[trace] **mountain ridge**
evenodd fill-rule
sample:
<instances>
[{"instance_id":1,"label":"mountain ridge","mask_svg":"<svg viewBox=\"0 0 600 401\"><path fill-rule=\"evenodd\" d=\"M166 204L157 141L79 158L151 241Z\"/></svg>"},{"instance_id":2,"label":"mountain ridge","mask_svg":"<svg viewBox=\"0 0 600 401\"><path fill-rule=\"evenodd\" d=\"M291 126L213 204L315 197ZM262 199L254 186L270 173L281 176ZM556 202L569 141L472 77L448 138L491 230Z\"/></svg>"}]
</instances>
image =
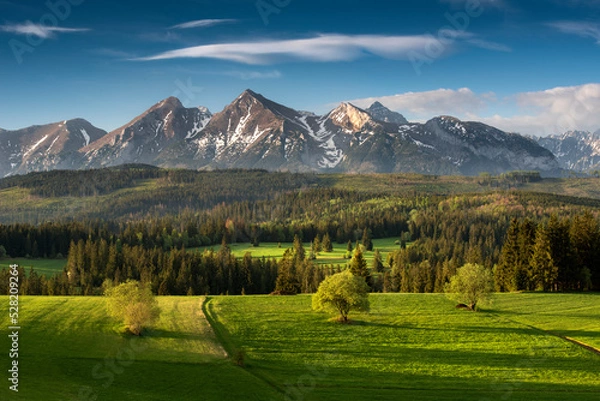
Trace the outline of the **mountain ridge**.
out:
<instances>
[{"instance_id":1,"label":"mountain ridge","mask_svg":"<svg viewBox=\"0 0 600 401\"><path fill-rule=\"evenodd\" d=\"M413 172L429 174L452 174L475 175L482 172L499 173L514 170L537 170L547 174L557 174L559 164L553 154L534 140L515 134L507 133L479 122L465 122L450 116L435 117L424 123L413 123L376 101L366 110L345 101L325 115L295 110L247 89L221 111L213 115L206 107L187 108L174 96L158 102L124 125L110 132L94 127L87 121L78 119L57 123L14 131L0 131L0 154L7 156L4 165L0 164L0 176L61 168L72 169L107 167L131 163L149 164L161 167L177 167L198 169L255 168L278 171L364 173L389 172ZM56 143L69 143L53 150L44 144L56 134L44 137L44 133L57 131L63 136ZM19 146L13 146L15 139L10 142L9 138L19 138Z\"/></svg>"}]
</instances>

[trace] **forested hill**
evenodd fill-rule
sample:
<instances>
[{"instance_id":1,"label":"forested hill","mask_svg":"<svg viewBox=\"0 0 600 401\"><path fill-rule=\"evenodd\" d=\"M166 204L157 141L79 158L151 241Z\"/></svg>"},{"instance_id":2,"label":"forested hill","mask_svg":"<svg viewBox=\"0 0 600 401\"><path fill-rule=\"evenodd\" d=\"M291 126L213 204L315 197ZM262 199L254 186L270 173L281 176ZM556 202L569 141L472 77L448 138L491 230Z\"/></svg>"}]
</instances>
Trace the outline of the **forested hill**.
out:
<instances>
[{"instance_id":1,"label":"forested hill","mask_svg":"<svg viewBox=\"0 0 600 401\"><path fill-rule=\"evenodd\" d=\"M48 221L96 219L123 220L152 216L176 215L186 212L210 209L222 203L245 202L275 199L291 192L300 192L312 189L323 189L374 194L381 196L446 196L460 194L513 190L539 192L583 198L600 199L600 180L595 178L541 179L538 173L517 172L496 176L483 174L478 177L432 176L413 174L365 174L359 175L270 172L263 170L227 170L203 171L164 169L146 165L127 165L111 168L77 171L54 171L7 177L0 180L0 223L28 223L37 224Z\"/></svg>"},{"instance_id":2,"label":"forested hill","mask_svg":"<svg viewBox=\"0 0 600 401\"><path fill-rule=\"evenodd\" d=\"M499 177L481 176L476 178L405 175L329 175L273 173L257 170L199 172L131 166L124 168L93 171L43 173L0 180L0 243L11 257L54 258L68 255L67 270L50 282L27 280L30 293L97 293L106 278L117 282L130 278L152 283L153 290L160 294L270 292L285 262L233 257L225 246L222 252L188 253L189 248L239 242L268 243L320 242L327 238L338 245L380 238L397 238L398 249L374 271L372 286L375 291L439 292L454 272L465 263L477 263L494 270L499 290L555 289L562 290L600 289L600 273L596 262L600 257L600 198L600 178L547 180L530 173L513 173ZM300 291L312 292L323 277L344 266L329 266L323 270L314 267L311 261L294 260ZM552 260L533 257L552 253Z\"/></svg>"}]
</instances>

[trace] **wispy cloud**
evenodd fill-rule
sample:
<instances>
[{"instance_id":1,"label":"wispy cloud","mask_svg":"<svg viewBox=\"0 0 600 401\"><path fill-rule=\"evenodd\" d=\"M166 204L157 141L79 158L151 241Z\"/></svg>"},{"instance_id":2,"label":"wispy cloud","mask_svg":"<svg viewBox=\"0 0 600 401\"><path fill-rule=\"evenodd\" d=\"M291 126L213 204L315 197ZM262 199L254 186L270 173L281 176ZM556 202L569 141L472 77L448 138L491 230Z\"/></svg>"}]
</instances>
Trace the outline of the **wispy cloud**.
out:
<instances>
[{"instance_id":1,"label":"wispy cloud","mask_svg":"<svg viewBox=\"0 0 600 401\"><path fill-rule=\"evenodd\" d=\"M591 38L595 40L600 45L600 24L596 23L588 22L566 21L559 21L555 22L551 22L546 25L555 28L564 33L577 35L583 37Z\"/></svg>"},{"instance_id":2,"label":"wispy cloud","mask_svg":"<svg viewBox=\"0 0 600 401\"><path fill-rule=\"evenodd\" d=\"M501 52L510 52L513 50L509 46L499 43L485 40L477 38L467 39L467 43L472 45L483 49Z\"/></svg>"},{"instance_id":3,"label":"wispy cloud","mask_svg":"<svg viewBox=\"0 0 600 401\"><path fill-rule=\"evenodd\" d=\"M201 20L196 20L183 23L172 26L168 29L183 29L202 28L206 28L218 25L227 24L237 23L239 21L235 19L203 19Z\"/></svg>"},{"instance_id":4,"label":"wispy cloud","mask_svg":"<svg viewBox=\"0 0 600 401\"><path fill-rule=\"evenodd\" d=\"M36 24L28 20L27 22L19 24L8 24L0 25L0 31L12 33L20 35L33 35L45 39L54 37L56 33L64 33L85 32L90 30L86 28L68 28Z\"/></svg>"},{"instance_id":5,"label":"wispy cloud","mask_svg":"<svg viewBox=\"0 0 600 401\"><path fill-rule=\"evenodd\" d=\"M374 35L354 35L330 34L304 39L254 41L204 45L174 50L136 59L142 61L161 60L181 58L203 58L224 60L247 64L268 64L277 62L298 60L318 62L328 62L351 61L370 54L389 59L408 59L412 52L422 52L430 47L441 45L439 40L431 35L394 36ZM452 39L459 40L474 37L457 31ZM452 47L451 43L443 46L448 50Z\"/></svg>"}]
</instances>

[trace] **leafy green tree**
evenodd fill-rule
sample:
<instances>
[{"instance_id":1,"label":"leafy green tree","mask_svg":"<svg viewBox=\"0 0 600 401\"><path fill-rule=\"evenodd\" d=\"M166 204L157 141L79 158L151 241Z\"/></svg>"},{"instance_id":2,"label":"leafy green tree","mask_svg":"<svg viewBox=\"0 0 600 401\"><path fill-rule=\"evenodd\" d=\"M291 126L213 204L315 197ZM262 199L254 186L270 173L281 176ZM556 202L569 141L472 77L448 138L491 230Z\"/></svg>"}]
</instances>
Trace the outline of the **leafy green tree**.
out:
<instances>
[{"instance_id":1,"label":"leafy green tree","mask_svg":"<svg viewBox=\"0 0 600 401\"><path fill-rule=\"evenodd\" d=\"M445 291L448 298L467 306L470 311L475 311L478 305L485 304L489 297L493 289L493 277L491 271L480 265L474 264L466 264L457 270L456 275L450 278L450 282L446 284Z\"/></svg>"},{"instance_id":2,"label":"leafy green tree","mask_svg":"<svg viewBox=\"0 0 600 401\"><path fill-rule=\"evenodd\" d=\"M136 281L130 280L117 286L108 289L105 293L107 300L108 311L111 316L120 320L125 324L129 332L137 336L141 335L143 329L154 323L158 319L160 312L157 302L152 293L149 286L143 285Z\"/></svg>"},{"instance_id":3,"label":"leafy green tree","mask_svg":"<svg viewBox=\"0 0 600 401\"><path fill-rule=\"evenodd\" d=\"M370 307L369 298L369 288L363 278L354 275L347 271L327 277L319 286L317 293L312 296L312 308L317 311L326 310L331 310L339 314L338 320L343 323L348 323L348 315L350 311L369 311Z\"/></svg>"}]
</instances>

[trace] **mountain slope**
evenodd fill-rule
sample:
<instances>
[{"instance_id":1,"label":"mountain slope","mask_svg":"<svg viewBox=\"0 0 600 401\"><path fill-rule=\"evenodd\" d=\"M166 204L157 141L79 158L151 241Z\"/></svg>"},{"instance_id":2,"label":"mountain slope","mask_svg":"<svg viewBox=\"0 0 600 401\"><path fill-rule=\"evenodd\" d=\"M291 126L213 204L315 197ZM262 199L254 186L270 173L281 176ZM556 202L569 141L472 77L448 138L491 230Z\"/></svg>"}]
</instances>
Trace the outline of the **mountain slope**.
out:
<instances>
[{"instance_id":1,"label":"mountain slope","mask_svg":"<svg viewBox=\"0 0 600 401\"><path fill-rule=\"evenodd\" d=\"M542 146L551 151L556 157L561 167L565 169L583 172L600 169L600 130L594 133L583 131L570 131L561 135L539 138L538 143Z\"/></svg>"},{"instance_id":2,"label":"mountain slope","mask_svg":"<svg viewBox=\"0 0 600 401\"><path fill-rule=\"evenodd\" d=\"M156 104L148 110L125 125L111 132L80 150L84 155L86 167L103 167L129 163L139 163L154 164L159 156L163 149L174 143L183 141L187 138L192 138L202 130L210 119L211 115L207 108L185 108L177 98L171 97Z\"/></svg>"},{"instance_id":3,"label":"mountain slope","mask_svg":"<svg viewBox=\"0 0 600 401\"><path fill-rule=\"evenodd\" d=\"M106 131L95 127L87 121L82 119L75 119L39 126L34 126L14 131L1 131L0 136L0 175L5 176L11 174L20 174L32 171L41 171L53 169L71 169L80 167L80 158L78 150L105 135Z\"/></svg>"}]
</instances>

